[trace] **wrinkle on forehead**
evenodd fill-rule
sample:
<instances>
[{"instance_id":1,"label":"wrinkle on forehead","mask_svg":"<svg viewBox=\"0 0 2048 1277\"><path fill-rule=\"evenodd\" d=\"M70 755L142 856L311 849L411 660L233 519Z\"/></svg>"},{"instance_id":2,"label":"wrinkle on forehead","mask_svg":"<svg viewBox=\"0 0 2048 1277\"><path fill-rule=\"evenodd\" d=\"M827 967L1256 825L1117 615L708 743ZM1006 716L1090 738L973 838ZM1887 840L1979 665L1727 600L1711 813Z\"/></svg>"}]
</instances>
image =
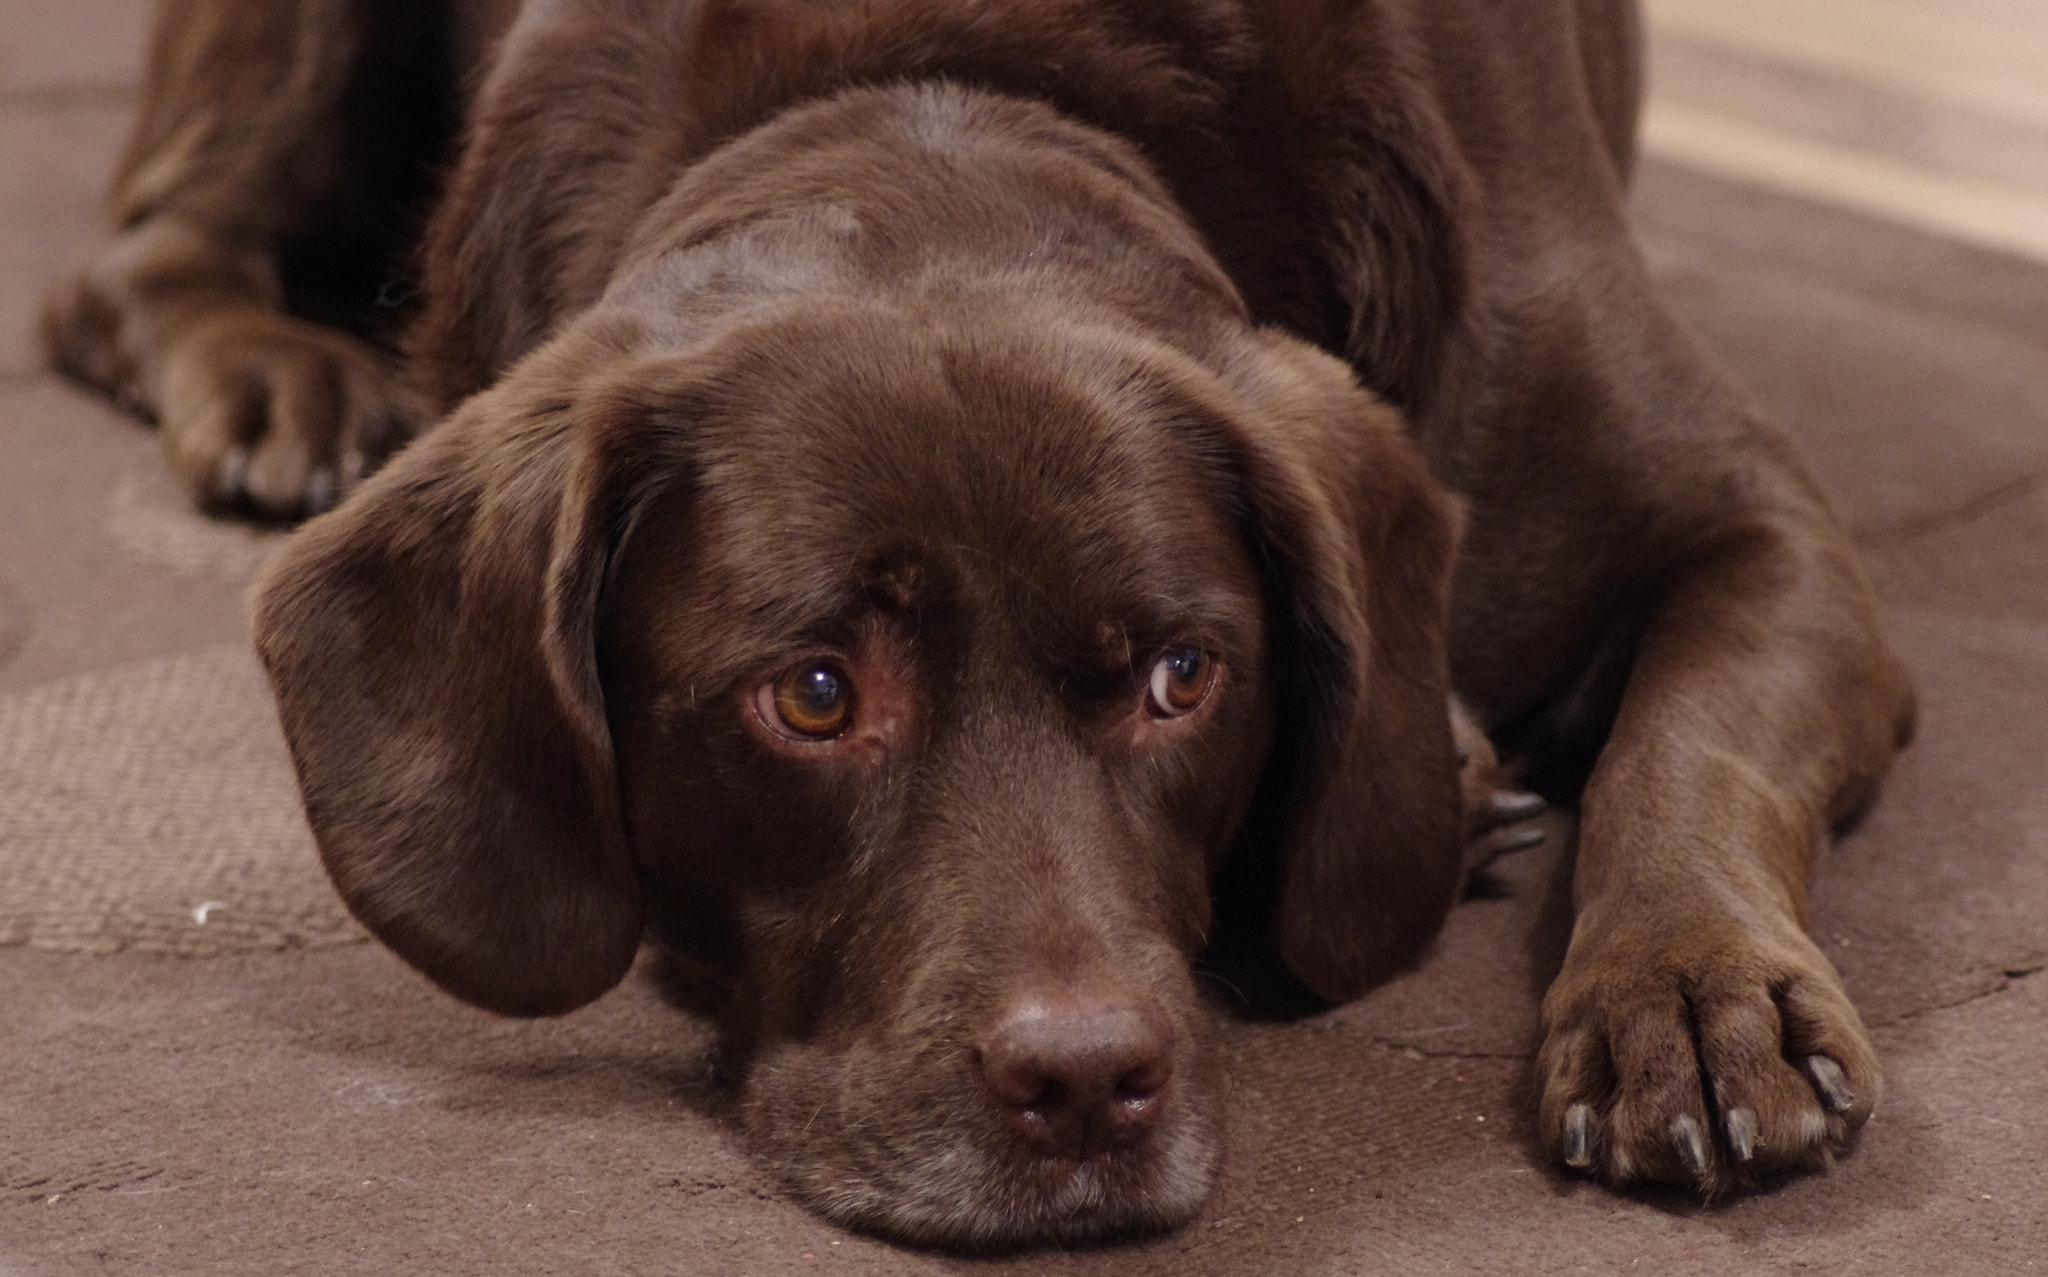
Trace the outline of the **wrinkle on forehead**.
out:
<instances>
[{"instance_id":1,"label":"wrinkle on forehead","mask_svg":"<svg viewBox=\"0 0 2048 1277\"><path fill-rule=\"evenodd\" d=\"M1172 570L1201 543L1230 533L1227 488L1201 438L1138 384L1138 372L1080 341L1008 330L940 329L941 317L923 334L877 334L876 328L905 321L899 311L880 309L771 333L732 395L734 414L713 433L701 462L707 518L750 571L794 556L811 565L842 557L844 568L901 545L947 546L1042 577L1050 569L1114 576Z\"/></svg>"}]
</instances>

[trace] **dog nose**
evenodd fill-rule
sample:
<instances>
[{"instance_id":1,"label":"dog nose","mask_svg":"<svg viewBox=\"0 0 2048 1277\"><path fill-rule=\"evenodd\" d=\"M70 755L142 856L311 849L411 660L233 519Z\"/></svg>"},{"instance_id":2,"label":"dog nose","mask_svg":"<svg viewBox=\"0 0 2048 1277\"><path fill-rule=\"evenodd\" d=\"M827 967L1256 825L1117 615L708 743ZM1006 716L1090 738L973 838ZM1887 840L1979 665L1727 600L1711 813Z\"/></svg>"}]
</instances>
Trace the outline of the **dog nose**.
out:
<instances>
[{"instance_id":1,"label":"dog nose","mask_svg":"<svg viewBox=\"0 0 2048 1277\"><path fill-rule=\"evenodd\" d=\"M988 1089L1004 1109L1012 1127L1027 1146L1046 1155L1084 1159L1137 1140L1156 1123L1173 1066L1171 1027L1159 1010L1131 1002L1065 1003L1036 998L1023 1000L1003 1017L981 1051L981 1066Z\"/></svg>"}]
</instances>

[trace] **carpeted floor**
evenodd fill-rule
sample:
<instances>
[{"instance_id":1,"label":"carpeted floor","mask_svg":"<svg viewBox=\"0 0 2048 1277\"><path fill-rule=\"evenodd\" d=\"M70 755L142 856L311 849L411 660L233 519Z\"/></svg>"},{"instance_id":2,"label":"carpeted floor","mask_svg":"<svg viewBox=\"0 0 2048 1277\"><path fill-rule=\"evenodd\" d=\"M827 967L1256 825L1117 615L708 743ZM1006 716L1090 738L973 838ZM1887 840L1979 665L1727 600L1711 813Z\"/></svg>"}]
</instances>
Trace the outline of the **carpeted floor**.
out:
<instances>
[{"instance_id":1,"label":"carpeted floor","mask_svg":"<svg viewBox=\"0 0 2048 1277\"><path fill-rule=\"evenodd\" d=\"M1224 1028L1236 1084L1226 1178L1206 1216L1180 1235L1133 1248L969 1263L895 1249L832 1230L779 1196L736 1150L702 1075L703 1034L636 981L588 1010L555 1022L504 1022L455 1004L370 943L341 914L314 865L272 715L246 644L240 592L273 538L193 516L163 476L151 433L39 371L27 337L37 289L88 228L130 105L141 6L116 0L0 0L0 1063L0 1276L100 1273L1172 1273L2012 1273L2048 1266L2048 814L2048 268L1654 165L1643 175L1637 209L1649 256L1673 303L1733 374L1792 427L1853 525L1924 697L1923 728L1867 822L1825 862L1815 892L1815 926L1863 1009L1888 1067L1889 1094L1856 1152L1828 1174L1705 1211L1680 1196L1612 1194L1553 1174L1532 1148L1525 1096L1537 997L1561 945L1563 881L1555 853L1510 861L1489 896L1463 906L1426 966L1355 1005L1301 1026Z\"/></svg>"}]
</instances>

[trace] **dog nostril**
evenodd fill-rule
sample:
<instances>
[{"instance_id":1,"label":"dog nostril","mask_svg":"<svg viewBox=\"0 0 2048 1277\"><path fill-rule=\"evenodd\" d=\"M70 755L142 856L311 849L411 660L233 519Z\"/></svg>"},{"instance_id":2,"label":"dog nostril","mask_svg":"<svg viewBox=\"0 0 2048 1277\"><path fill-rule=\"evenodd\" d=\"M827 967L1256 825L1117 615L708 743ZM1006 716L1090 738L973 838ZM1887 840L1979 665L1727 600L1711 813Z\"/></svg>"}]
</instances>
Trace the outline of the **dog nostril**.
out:
<instances>
[{"instance_id":1,"label":"dog nostril","mask_svg":"<svg viewBox=\"0 0 2048 1277\"><path fill-rule=\"evenodd\" d=\"M1045 1154L1082 1158L1137 1140L1155 1123L1173 1068L1171 1031L1163 1015L1154 1009L1127 1004L1060 1005L1032 999L1004 1017L979 1053L981 1071L989 1092L1007 1111L1013 1129L1029 1146Z\"/></svg>"},{"instance_id":2,"label":"dog nostril","mask_svg":"<svg viewBox=\"0 0 2048 1277\"><path fill-rule=\"evenodd\" d=\"M1132 1103L1152 1100L1164 1089L1169 1074L1162 1060L1161 1067L1147 1067L1136 1070L1119 1079L1114 1094L1117 1099Z\"/></svg>"}]
</instances>

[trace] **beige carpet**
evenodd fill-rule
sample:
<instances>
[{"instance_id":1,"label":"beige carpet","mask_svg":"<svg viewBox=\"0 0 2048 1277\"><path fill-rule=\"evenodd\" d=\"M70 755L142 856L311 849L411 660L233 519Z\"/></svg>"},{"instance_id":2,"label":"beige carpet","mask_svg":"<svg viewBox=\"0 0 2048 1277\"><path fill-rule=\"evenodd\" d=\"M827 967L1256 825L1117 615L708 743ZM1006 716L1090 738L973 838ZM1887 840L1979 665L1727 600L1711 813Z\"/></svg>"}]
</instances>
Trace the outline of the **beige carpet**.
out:
<instances>
[{"instance_id":1,"label":"beige carpet","mask_svg":"<svg viewBox=\"0 0 2048 1277\"><path fill-rule=\"evenodd\" d=\"M126 951L190 956L363 942L367 935L348 918L318 866L267 686L247 642L239 639L53 679L0 698L0 944L104 955ZM281 534L198 515L153 456L143 456L96 492L74 494L99 509L94 541L138 570L166 580L242 588L275 546ZM0 664L28 636L31 612L13 593L0 593Z\"/></svg>"},{"instance_id":2,"label":"beige carpet","mask_svg":"<svg viewBox=\"0 0 2048 1277\"><path fill-rule=\"evenodd\" d=\"M191 956L360 941L365 936L347 917L318 866L263 675L245 645L229 644L61 680L0 702L0 943L84 953L145 952Z\"/></svg>"}]
</instances>

